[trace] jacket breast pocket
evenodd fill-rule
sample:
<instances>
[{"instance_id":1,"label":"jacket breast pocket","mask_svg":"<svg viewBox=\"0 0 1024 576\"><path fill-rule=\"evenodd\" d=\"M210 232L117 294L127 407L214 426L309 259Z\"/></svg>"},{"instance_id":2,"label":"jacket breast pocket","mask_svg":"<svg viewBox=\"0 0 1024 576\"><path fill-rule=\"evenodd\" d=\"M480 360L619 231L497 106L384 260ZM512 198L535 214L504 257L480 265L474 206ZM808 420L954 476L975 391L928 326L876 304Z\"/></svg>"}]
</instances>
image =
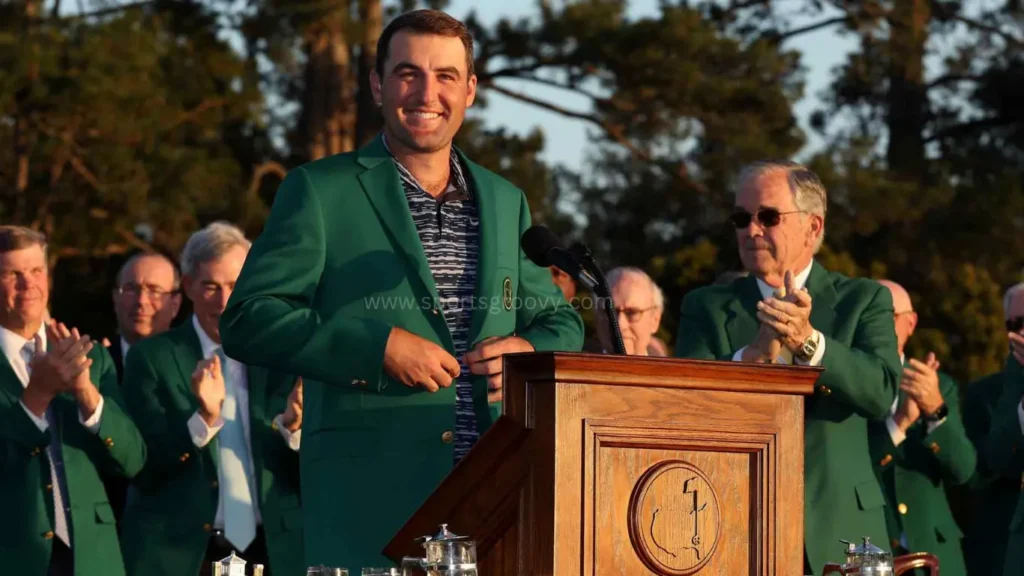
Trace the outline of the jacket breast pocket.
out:
<instances>
[{"instance_id":1,"label":"jacket breast pocket","mask_svg":"<svg viewBox=\"0 0 1024 576\"><path fill-rule=\"evenodd\" d=\"M868 510L878 508L884 506L884 499L878 484L874 482L862 482L855 485L855 489L859 510Z\"/></svg>"}]
</instances>

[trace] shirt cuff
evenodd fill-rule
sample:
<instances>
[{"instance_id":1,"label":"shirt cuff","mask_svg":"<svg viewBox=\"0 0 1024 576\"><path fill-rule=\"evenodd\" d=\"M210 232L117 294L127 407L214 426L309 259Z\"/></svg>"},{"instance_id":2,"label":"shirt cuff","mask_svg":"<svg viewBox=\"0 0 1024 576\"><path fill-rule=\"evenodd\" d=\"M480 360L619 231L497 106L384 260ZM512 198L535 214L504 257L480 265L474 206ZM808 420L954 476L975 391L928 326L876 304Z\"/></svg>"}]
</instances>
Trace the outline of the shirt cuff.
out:
<instances>
[{"instance_id":1,"label":"shirt cuff","mask_svg":"<svg viewBox=\"0 0 1024 576\"><path fill-rule=\"evenodd\" d=\"M816 330L815 329L814 336L816 337L818 344L814 354L810 360L806 362L802 362L799 360L794 360L795 364L799 365L816 367L821 365L825 351L826 342L823 334Z\"/></svg>"},{"instance_id":2,"label":"shirt cuff","mask_svg":"<svg viewBox=\"0 0 1024 576\"><path fill-rule=\"evenodd\" d=\"M27 407L21 400L19 402L27 415L41 432L46 432L48 429L48 422L45 418L41 418L37 416L30 410Z\"/></svg>"},{"instance_id":3,"label":"shirt cuff","mask_svg":"<svg viewBox=\"0 0 1024 576\"><path fill-rule=\"evenodd\" d=\"M98 434L100 429L100 422L104 405L104 400L102 395L92 415L87 420L83 418L80 410L78 411L80 423L93 434Z\"/></svg>"},{"instance_id":4,"label":"shirt cuff","mask_svg":"<svg viewBox=\"0 0 1024 576\"><path fill-rule=\"evenodd\" d=\"M301 427L294 432L289 431L283 424L283 414L279 414L273 420L275 427L281 435L289 449L297 452L300 450L301 440Z\"/></svg>"},{"instance_id":5,"label":"shirt cuff","mask_svg":"<svg viewBox=\"0 0 1024 576\"><path fill-rule=\"evenodd\" d=\"M926 430L928 435L932 433L946 421L946 418L942 418L941 420L933 422L928 422Z\"/></svg>"},{"instance_id":6,"label":"shirt cuff","mask_svg":"<svg viewBox=\"0 0 1024 576\"><path fill-rule=\"evenodd\" d=\"M888 417L885 421L890 437L894 446L898 446L906 440L906 433L899 428L892 417Z\"/></svg>"},{"instance_id":7,"label":"shirt cuff","mask_svg":"<svg viewBox=\"0 0 1024 576\"><path fill-rule=\"evenodd\" d=\"M197 410L190 418L187 423L189 432L194 445L198 448L204 448L216 435L224 425L224 420L218 416L212 427L207 424Z\"/></svg>"},{"instance_id":8,"label":"shirt cuff","mask_svg":"<svg viewBox=\"0 0 1024 576\"><path fill-rule=\"evenodd\" d=\"M1018 403L1017 411L1018 419L1022 434L1024 434L1024 399L1022 402Z\"/></svg>"}]
</instances>

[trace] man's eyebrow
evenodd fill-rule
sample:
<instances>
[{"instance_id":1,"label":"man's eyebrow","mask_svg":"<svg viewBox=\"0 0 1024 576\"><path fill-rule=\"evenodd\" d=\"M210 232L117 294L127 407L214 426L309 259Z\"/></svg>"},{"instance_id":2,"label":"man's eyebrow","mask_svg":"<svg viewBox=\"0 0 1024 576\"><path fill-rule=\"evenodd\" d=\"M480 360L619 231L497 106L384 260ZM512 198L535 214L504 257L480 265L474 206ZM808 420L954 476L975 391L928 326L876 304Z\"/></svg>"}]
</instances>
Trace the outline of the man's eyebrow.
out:
<instances>
[{"instance_id":1,"label":"man's eyebrow","mask_svg":"<svg viewBox=\"0 0 1024 576\"><path fill-rule=\"evenodd\" d=\"M392 72L415 71L420 72L424 71L421 67L407 61L401 61L393 67ZM435 73L445 73L453 75L456 78L460 78L461 74L458 68L453 66L447 66L449 67L444 67L434 70Z\"/></svg>"}]
</instances>

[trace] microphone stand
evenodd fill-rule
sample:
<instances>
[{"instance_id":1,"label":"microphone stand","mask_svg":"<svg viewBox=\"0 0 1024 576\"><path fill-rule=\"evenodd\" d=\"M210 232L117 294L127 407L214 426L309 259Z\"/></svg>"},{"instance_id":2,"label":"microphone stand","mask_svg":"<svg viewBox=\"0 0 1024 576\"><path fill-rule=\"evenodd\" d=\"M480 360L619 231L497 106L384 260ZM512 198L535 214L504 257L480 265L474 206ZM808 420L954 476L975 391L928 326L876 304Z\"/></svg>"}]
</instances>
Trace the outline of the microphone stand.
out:
<instances>
[{"instance_id":1,"label":"microphone stand","mask_svg":"<svg viewBox=\"0 0 1024 576\"><path fill-rule=\"evenodd\" d=\"M606 311L613 341L614 353L618 355L626 355L625 349L618 320L617 311L614 304L610 288L603 272L597 264L590 251L585 245L578 244L573 251L577 254L584 272L588 272L593 276L595 283L592 289L602 301L607 303Z\"/></svg>"}]
</instances>

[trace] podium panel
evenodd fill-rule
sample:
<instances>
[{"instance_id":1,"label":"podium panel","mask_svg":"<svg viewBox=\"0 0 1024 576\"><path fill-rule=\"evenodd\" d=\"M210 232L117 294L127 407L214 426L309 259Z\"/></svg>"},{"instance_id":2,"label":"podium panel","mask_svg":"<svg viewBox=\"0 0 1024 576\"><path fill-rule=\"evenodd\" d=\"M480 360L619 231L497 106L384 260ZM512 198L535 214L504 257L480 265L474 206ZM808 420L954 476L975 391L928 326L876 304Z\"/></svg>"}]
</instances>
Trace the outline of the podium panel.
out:
<instances>
[{"instance_id":1,"label":"podium panel","mask_svg":"<svg viewBox=\"0 0 1024 576\"><path fill-rule=\"evenodd\" d=\"M432 532L440 522L477 540L480 572L489 576L515 574L588 576L650 574L662 576L715 575L800 575L803 567L803 396L811 393L820 369L664 359L566 354L522 354L506 359L503 415L383 551L391 558L419 554L414 538Z\"/></svg>"}]
</instances>

